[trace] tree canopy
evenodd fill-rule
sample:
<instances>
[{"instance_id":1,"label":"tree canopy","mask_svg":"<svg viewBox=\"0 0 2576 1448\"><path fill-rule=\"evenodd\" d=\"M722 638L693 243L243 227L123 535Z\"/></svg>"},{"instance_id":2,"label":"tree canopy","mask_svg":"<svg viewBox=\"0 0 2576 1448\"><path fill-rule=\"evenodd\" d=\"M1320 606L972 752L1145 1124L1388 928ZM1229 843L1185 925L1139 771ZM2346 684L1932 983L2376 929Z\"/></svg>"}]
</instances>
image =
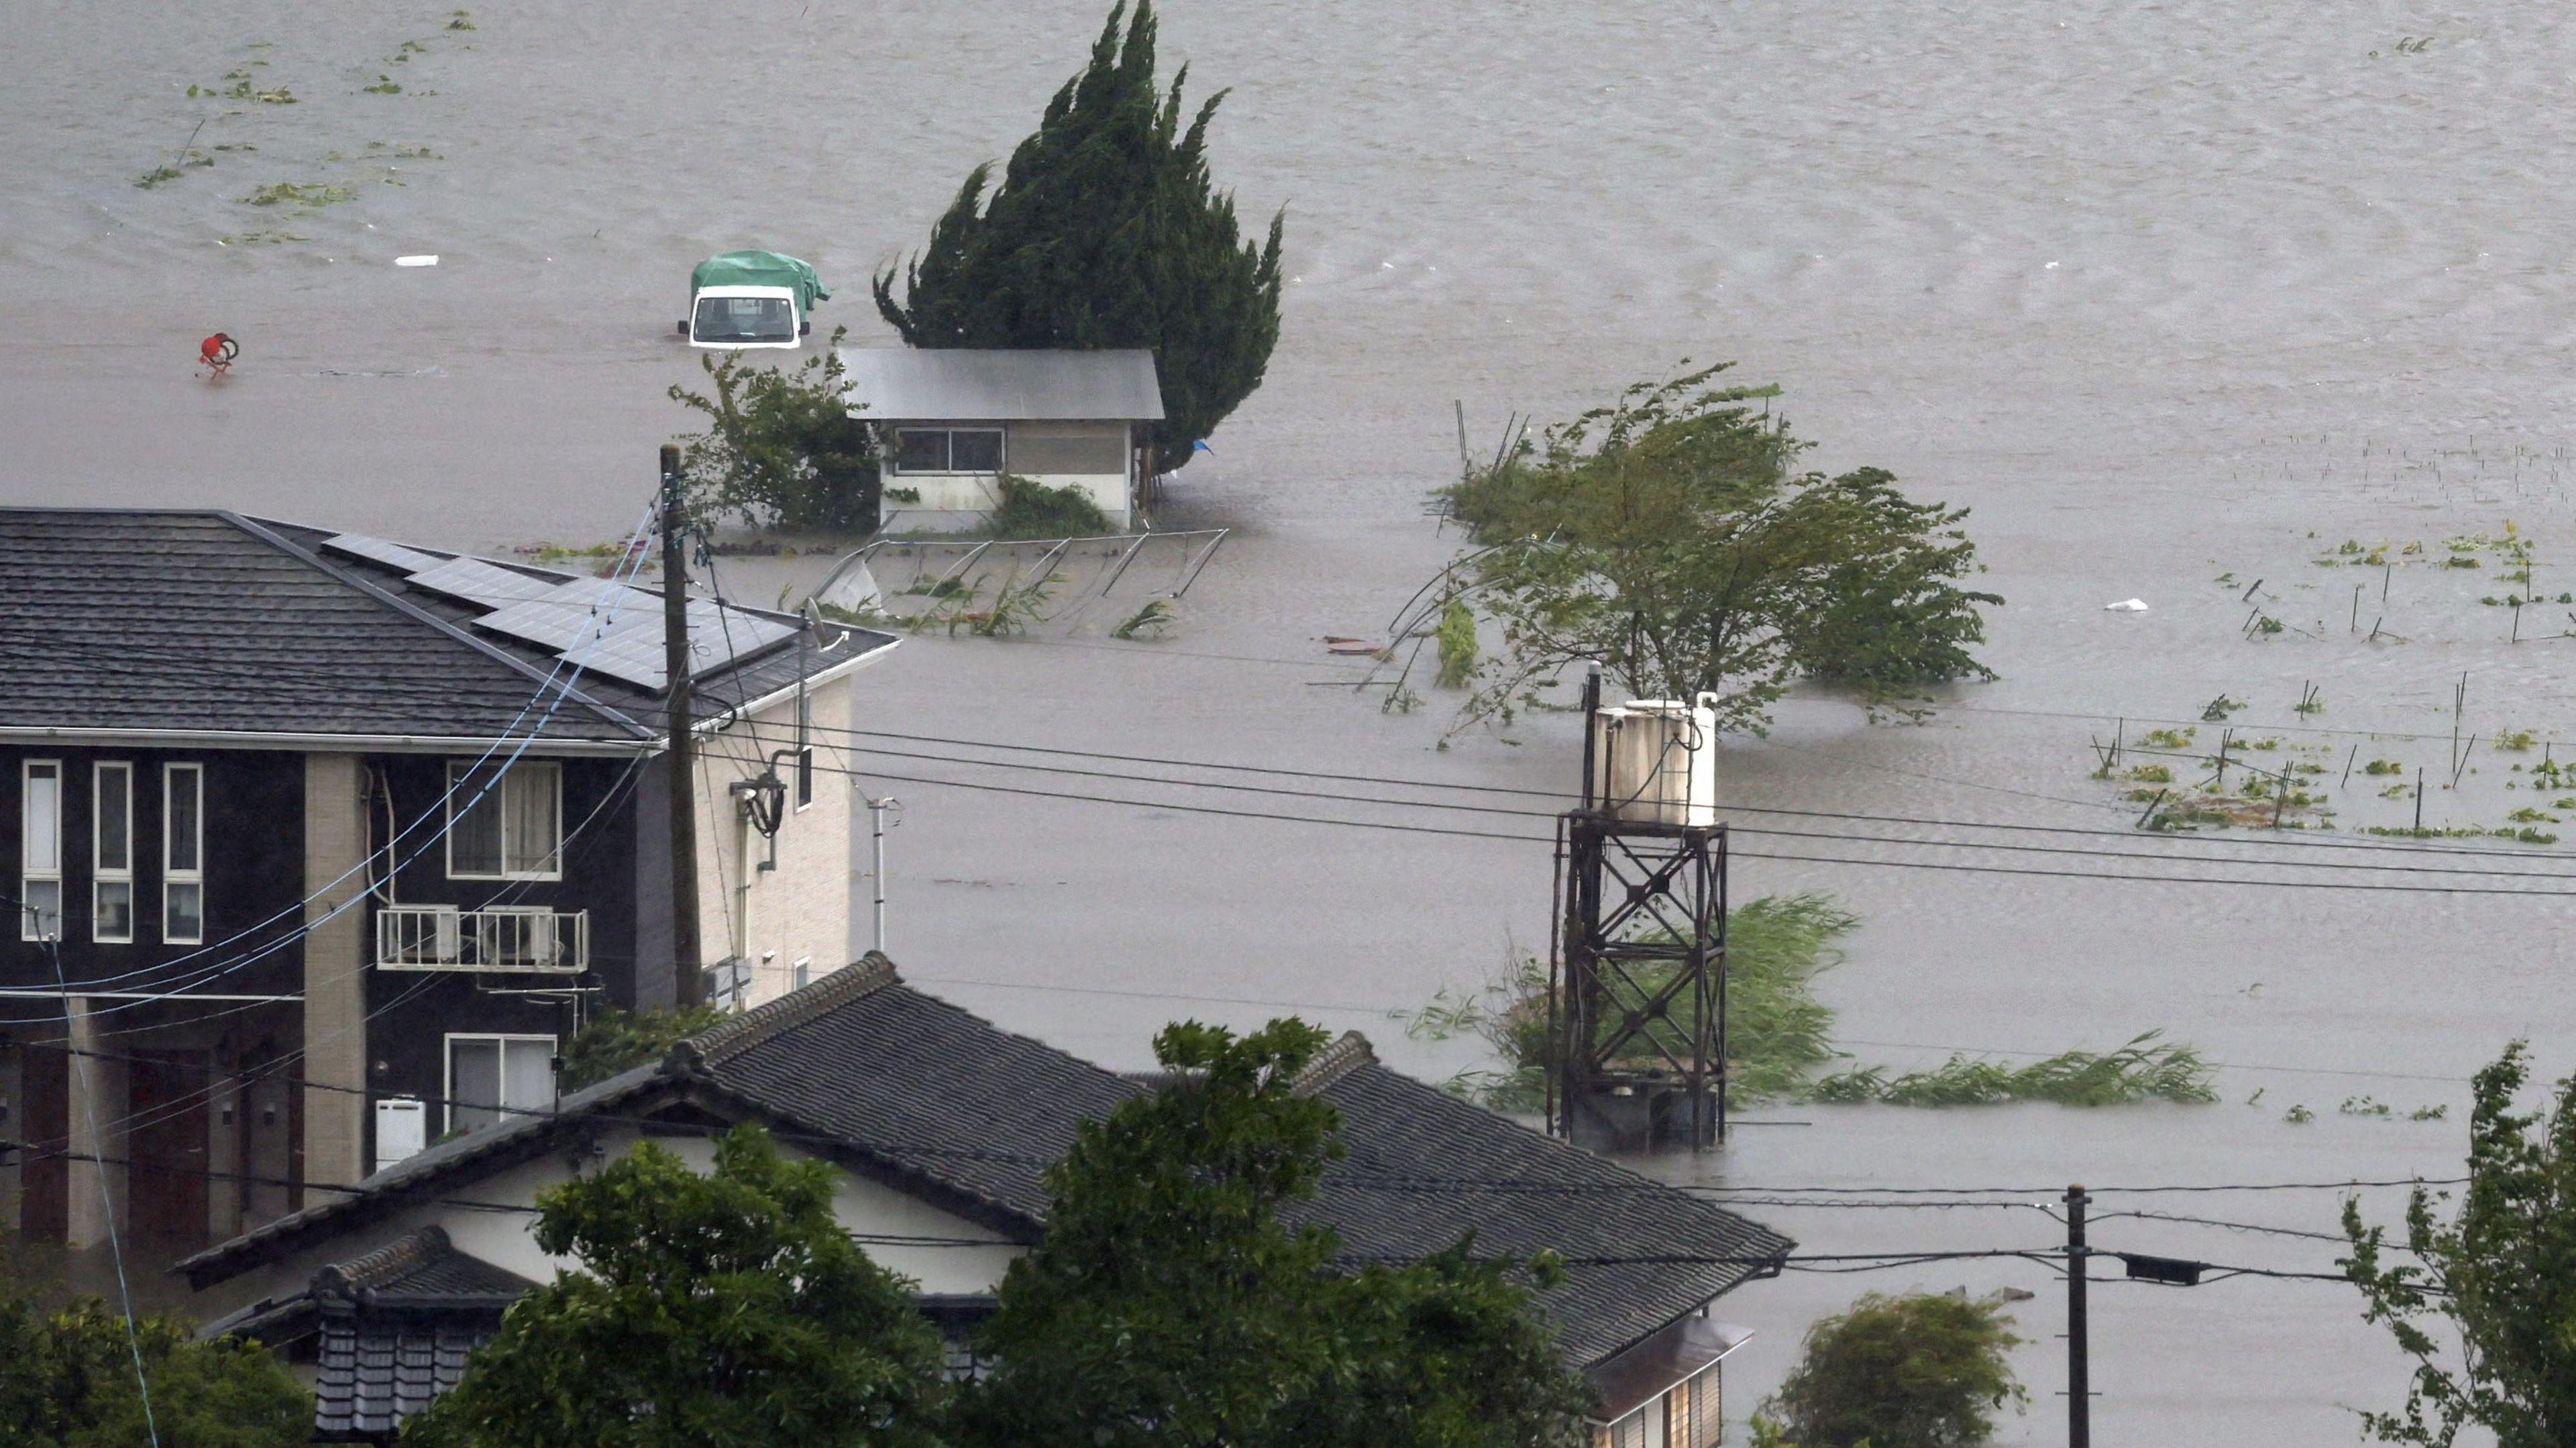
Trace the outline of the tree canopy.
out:
<instances>
[{"instance_id":1,"label":"tree canopy","mask_svg":"<svg viewBox=\"0 0 2576 1448\"><path fill-rule=\"evenodd\" d=\"M756 525L834 532L874 528L882 473L871 426L850 415L839 348L845 334L837 329L823 350L792 370L752 365L740 353L700 357L711 391L703 395L673 383L669 398L708 417L708 431L680 440L690 508L700 526L729 514Z\"/></svg>"},{"instance_id":2,"label":"tree canopy","mask_svg":"<svg viewBox=\"0 0 2576 1448\"><path fill-rule=\"evenodd\" d=\"M1206 157L1207 130L1225 92L1212 94L1183 125L1184 66L1164 93L1155 79L1156 22L1149 0L1139 0L1121 35L1124 0L1112 9L1086 67L1054 94L1036 131L1018 146L988 198L989 164L974 168L918 255L903 268L901 297L893 266L873 281L878 309L910 346L930 348L1150 348L1156 355L1165 415L1153 434L1162 469L1176 469L1260 383L1279 334L1281 214L1274 216L1263 244L1242 240L1232 197L1213 188Z\"/></svg>"},{"instance_id":3,"label":"tree canopy","mask_svg":"<svg viewBox=\"0 0 2576 1448\"><path fill-rule=\"evenodd\" d=\"M1456 514L1487 547L1460 567L1461 592L1499 621L1506 654L1488 663L1470 714L1506 717L1571 666L1595 660L1636 698L1686 699L1714 692L1721 727L1761 727L1789 683L1800 676L1847 681L1877 704L1934 681L1992 677L1968 650L1984 638L1980 608L2002 600L1958 582L1981 569L1961 524L1967 511L1908 499L1887 471L1868 467L1832 476L1793 469L1810 445L1749 404L1775 390L1716 387L1724 364L1629 388L1615 404L1589 411L1445 492Z\"/></svg>"},{"instance_id":4,"label":"tree canopy","mask_svg":"<svg viewBox=\"0 0 2576 1448\"><path fill-rule=\"evenodd\" d=\"M1155 1042L1171 1083L1081 1128L1071 1152L1046 1177L1052 1201L1046 1238L1009 1269L978 1349L996 1365L962 1400L963 1438L986 1443L1080 1443L1092 1448L1341 1448L1536 1448L1575 1441L1585 1389L1560 1361L1524 1279L1552 1271L1545 1261L1513 1268L1473 1256L1471 1241L1427 1262L1336 1268L1339 1238L1326 1227L1283 1223L1281 1208L1312 1193L1323 1169L1342 1152L1335 1108L1295 1089L1296 1075L1325 1041L1315 1028L1287 1019L1241 1038L1195 1022L1171 1026Z\"/></svg>"},{"instance_id":5,"label":"tree canopy","mask_svg":"<svg viewBox=\"0 0 2576 1448\"><path fill-rule=\"evenodd\" d=\"M229 1337L207 1342L194 1341L188 1322L163 1315L135 1318L130 1332L124 1316L96 1299L82 1300L54 1313L39 1312L0 1283L0 1442L31 1448L138 1448L157 1439L162 1448L299 1448L313 1436L313 1400L280 1362L258 1343Z\"/></svg>"},{"instance_id":6,"label":"tree canopy","mask_svg":"<svg viewBox=\"0 0 2576 1448\"><path fill-rule=\"evenodd\" d=\"M1996 1408L2027 1400L2005 1357L2019 1341L1999 1300L1947 1295L1884 1295L1871 1292L1840 1315L1821 1320L1808 1330L1802 1358L1774 1397L1754 1420L1756 1444L1801 1448L1965 1448L1988 1440Z\"/></svg>"},{"instance_id":7,"label":"tree canopy","mask_svg":"<svg viewBox=\"0 0 2576 1448\"><path fill-rule=\"evenodd\" d=\"M909 1284L872 1262L832 1217L833 1166L783 1159L760 1129L743 1125L716 1139L713 1173L702 1176L672 1152L648 1140L596 1175L568 1182L541 1195L536 1237L545 1252L577 1255L585 1271L564 1273L513 1305L497 1337L476 1352L460 1385L406 1427L405 1442L445 1448L934 1448L944 1383L941 1339L911 1300Z\"/></svg>"},{"instance_id":8,"label":"tree canopy","mask_svg":"<svg viewBox=\"0 0 2576 1448\"><path fill-rule=\"evenodd\" d=\"M2364 1224L2357 1201L2346 1200L2342 1221L2353 1252L2342 1264L2365 1298L2365 1319L2385 1324L2415 1366L2401 1411L2364 1413L2364 1429L2383 1441L2448 1446L2468 1427L2485 1428L2499 1448L2562 1448L2576 1441L2576 1076L2557 1082L2553 1107L2544 1113L2517 1113L2513 1107L2529 1076L2526 1043L2517 1041L2475 1078L2466 1184L2456 1213L2445 1221L2436 1205L2452 1194L2415 1187L2406 1212L2402 1249L2389 1241L2385 1227Z\"/></svg>"}]
</instances>

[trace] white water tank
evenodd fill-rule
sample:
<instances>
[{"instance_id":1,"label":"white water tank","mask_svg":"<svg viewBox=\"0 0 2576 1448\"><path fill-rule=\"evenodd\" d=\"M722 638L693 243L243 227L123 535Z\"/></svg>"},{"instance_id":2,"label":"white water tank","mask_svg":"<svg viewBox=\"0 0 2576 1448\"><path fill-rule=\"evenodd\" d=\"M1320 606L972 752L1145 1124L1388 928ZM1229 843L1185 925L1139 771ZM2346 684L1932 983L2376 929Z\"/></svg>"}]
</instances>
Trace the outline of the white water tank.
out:
<instances>
[{"instance_id":1,"label":"white water tank","mask_svg":"<svg viewBox=\"0 0 2576 1448\"><path fill-rule=\"evenodd\" d=\"M1714 694L1702 693L1694 704L1675 700L1636 701L1596 710L1593 720L1594 802L1613 818L1626 822L1708 828L1716 823Z\"/></svg>"},{"instance_id":2,"label":"white water tank","mask_svg":"<svg viewBox=\"0 0 2576 1448\"><path fill-rule=\"evenodd\" d=\"M381 1172L423 1150L426 1144L426 1122L425 1103L418 1099L403 1097L386 1097L375 1100L375 1170Z\"/></svg>"}]
</instances>

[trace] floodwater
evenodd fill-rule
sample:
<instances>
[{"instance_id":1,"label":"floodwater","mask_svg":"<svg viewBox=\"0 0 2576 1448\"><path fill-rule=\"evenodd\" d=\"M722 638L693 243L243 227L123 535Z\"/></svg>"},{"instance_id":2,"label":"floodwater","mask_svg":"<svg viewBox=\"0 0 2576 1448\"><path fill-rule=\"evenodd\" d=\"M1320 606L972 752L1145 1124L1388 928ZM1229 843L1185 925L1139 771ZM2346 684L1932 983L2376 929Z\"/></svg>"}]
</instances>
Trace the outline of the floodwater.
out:
<instances>
[{"instance_id":1,"label":"floodwater","mask_svg":"<svg viewBox=\"0 0 2576 1448\"><path fill-rule=\"evenodd\" d=\"M2232 727L2325 768L2341 826L2412 822L2346 755L2428 771L2427 825L2492 827L2555 796L2503 790L2530 756L2452 743L2523 728L2565 742L2564 609L2490 607L2504 564L2444 570L2445 539L2516 525L2539 542L2537 592L2576 582L2568 450L2573 19L2563 6L2069 4L1329 5L1176 5L1163 53L1232 95L1216 128L1216 168L1253 216L1289 207L1286 319L1270 379L1180 480L1170 521L1237 528L1164 644L1117 645L1093 627L1012 643L921 638L866 679L868 726L920 737L1543 789L1575 772L1562 718L1442 742L1455 700L1389 716L1322 635L1372 635L1457 545L1421 508L1457 465L1456 398L1481 449L1515 412L1557 418L1693 356L1774 381L1821 466L1887 465L1924 494L1968 505L1995 591L1990 685L1962 689L1923 726L1874 726L1829 696L1792 700L1770 739L1729 743L1722 787L1740 807L2121 830L2137 807L2092 778L2089 739L2190 724L2220 694L2247 702ZM492 7L449 31L449 5L99 8L21 0L0 142L0 449L11 503L209 504L461 546L609 539L634 526L689 363L668 336L691 261L745 243L805 254L840 291L821 316L877 343L864 274L916 244L969 165L1007 152L1091 38L1090 4L668 6L647 26L612 7ZM1815 1254L2047 1247L2060 1229L2032 1207L1812 1206L1828 1187L1963 1187L2030 1204L2078 1179L2105 1188L2400 1178L2457 1168L2469 1072L2524 1033L2550 1075L2573 1068L2560 854L2504 859L1994 832L1742 813L1735 892L1831 890L1866 921L1823 986L1845 1047L1867 1062L2112 1045L2155 1027L2225 1063L2219 1106L1763 1109L1724 1151L1651 1169L1737 1189ZM1185 813L1182 804L1543 836L1544 820L1155 785L1171 766L1056 756L1124 779L850 755L857 768L1155 803L1140 808L874 779L906 804L891 841L892 949L909 973L1009 1025L1123 1066L1176 1014L1249 1022L1292 1006L1431 1076L1479 1064L1473 1041L1410 1041L1387 1012L1475 984L1547 930L1544 844ZM2401 1393L2404 1365L2336 1283L2242 1276L2190 1290L2112 1285L2095 1293L2093 1379L2103 1442L2339 1442ZM1761 1333L1731 1375L1737 1413L1779 1380L1807 1323L1869 1289L2019 1286L2030 1409L2003 1441L2060 1442L2061 1312L2047 1267L2004 1257L1756 1283L1723 1308ZM2291 1272L2331 1270L2332 1242L2130 1217L2098 1228L2099 1244ZM2337 1193L2103 1194L2097 1207L2331 1233ZM2177 883L1925 869L1920 864L2383 885L2496 883L2429 871L2504 865L2544 875L2523 897ZM2154 852L2198 865L1760 835L1759 829ZM1199 773L1190 778L1509 806L1515 798ZM223 328L244 358L219 386L190 375L196 338ZM812 567L744 564L728 583L757 602ZM2344 539L2390 544L2391 570L2317 566ZM298 103L189 98L237 70ZM272 183L340 186L346 201L245 203ZM208 166L138 189L198 127ZM2286 858L2422 868L2342 872L2242 864Z\"/></svg>"}]
</instances>

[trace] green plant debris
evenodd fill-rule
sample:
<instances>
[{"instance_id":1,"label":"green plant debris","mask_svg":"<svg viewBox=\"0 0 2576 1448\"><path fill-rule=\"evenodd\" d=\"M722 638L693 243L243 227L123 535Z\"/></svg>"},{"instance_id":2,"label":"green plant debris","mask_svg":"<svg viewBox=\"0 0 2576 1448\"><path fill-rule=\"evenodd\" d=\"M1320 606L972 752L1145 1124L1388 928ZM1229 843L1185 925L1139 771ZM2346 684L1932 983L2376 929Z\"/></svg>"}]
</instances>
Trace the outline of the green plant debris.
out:
<instances>
[{"instance_id":1,"label":"green plant debris","mask_svg":"<svg viewBox=\"0 0 2576 1448\"><path fill-rule=\"evenodd\" d=\"M2367 762L2362 769L2363 774L2375 776L2385 776L2403 774L2403 766L2396 761L2382 758Z\"/></svg>"},{"instance_id":2,"label":"green plant debris","mask_svg":"<svg viewBox=\"0 0 2576 1448\"><path fill-rule=\"evenodd\" d=\"M291 105L299 102L286 87L258 88L245 72L235 72L226 78L234 81L228 86L189 86L186 94L191 97L244 100L273 105Z\"/></svg>"},{"instance_id":3,"label":"green plant debris","mask_svg":"<svg viewBox=\"0 0 2576 1448\"><path fill-rule=\"evenodd\" d=\"M1148 601L1135 613L1111 630L1111 637L1122 640L1134 640L1142 638L1166 638L1174 617L1171 601L1166 599L1154 599Z\"/></svg>"},{"instance_id":4,"label":"green plant debris","mask_svg":"<svg viewBox=\"0 0 2576 1448\"><path fill-rule=\"evenodd\" d=\"M1460 689L1467 688L1474 676L1478 659L1478 643L1475 615L1463 598L1452 597L1442 609L1436 635L1439 660L1438 683L1441 688Z\"/></svg>"},{"instance_id":5,"label":"green plant debris","mask_svg":"<svg viewBox=\"0 0 2576 1448\"><path fill-rule=\"evenodd\" d=\"M2192 728L2173 729L2168 727L2150 731L2142 737L2142 745L2146 747L2180 749L2191 746L2196 736L2196 730Z\"/></svg>"},{"instance_id":6,"label":"green plant debris","mask_svg":"<svg viewBox=\"0 0 2576 1448\"><path fill-rule=\"evenodd\" d=\"M309 208L317 208L352 200L355 194L350 188L333 184L280 182L260 187L248 196L240 198L245 204L262 207L290 203Z\"/></svg>"},{"instance_id":7,"label":"green plant debris","mask_svg":"<svg viewBox=\"0 0 2576 1448\"><path fill-rule=\"evenodd\" d=\"M2198 1105L2217 1099L2209 1083L2214 1070L2191 1046L2156 1043L2159 1032L2149 1031L2110 1052L2069 1051L2018 1067L1980 1058L1953 1056L1940 1067L1890 1076L1886 1067L1859 1068L1823 1078L1811 1087L1812 1099L1829 1102L1873 1101L1910 1106L1982 1105L2031 1100L2078 1106L2102 1106L2154 1099Z\"/></svg>"},{"instance_id":8,"label":"green plant debris","mask_svg":"<svg viewBox=\"0 0 2576 1448\"><path fill-rule=\"evenodd\" d=\"M1819 1078L1817 1070L1840 1057L1829 1037L1835 1013L1814 997L1812 981L1842 959L1835 943L1859 922L1827 895L1765 896L1733 911L1728 919L1729 1101L1736 1106L1781 1099L1933 1106L2035 1101L2088 1106L2156 1099L2194 1103L2213 1102L2212 1068L2192 1047L2161 1042L2152 1030L2111 1052L2070 1051L2015 1067L1958 1055L1937 1069L1898 1074L1882 1066L1859 1067ZM1548 1024L1545 965L1524 955L1472 999L1444 993L1421 1011L1397 1015L1417 1038L1440 1039L1473 1030L1503 1057L1504 1070L1464 1073L1450 1087L1504 1109L1535 1110L1542 1100ZM1645 967L1610 988L1604 1018L1614 1019L1664 984L1678 966ZM1686 1018L1677 1029L1652 1022L1632 1048L1636 1067L1661 1065L1665 1050L1684 1051Z\"/></svg>"},{"instance_id":9,"label":"green plant debris","mask_svg":"<svg viewBox=\"0 0 2576 1448\"><path fill-rule=\"evenodd\" d=\"M2536 746L2538 742L2533 730L2499 730L2490 741L2490 747L2495 750L2513 752L2525 752Z\"/></svg>"},{"instance_id":10,"label":"green plant debris","mask_svg":"<svg viewBox=\"0 0 2576 1448\"><path fill-rule=\"evenodd\" d=\"M375 83L361 88L364 93L389 95L400 94L404 88L398 83L394 81L387 75L380 73Z\"/></svg>"},{"instance_id":11,"label":"green plant debris","mask_svg":"<svg viewBox=\"0 0 2576 1448\"><path fill-rule=\"evenodd\" d=\"M264 229L249 232L229 235L217 239L217 244L226 246L245 245L273 245L308 241L310 237L277 229Z\"/></svg>"},{"instance_id":12,"label":"green plant debris","mask_svg":"<svg viewBox=\"0 0 2576 1448\"><path fill-rule=\"evenodd\" d=\"M426 44L417 40L405 40L400 44L395 52L384 59L387 64L404 64L414 55L427 53L428 48Z\"/></svg>"},{"instance_id":13,"label":"green plant debris","mask_svg":"<svg viewBox=\"0 0 2576 1448\"><path fill-rule=\"evenodd\" d=\"M2447 1103L2422 1106L2410 1113L2409 1119L2417 1122L2439 1121L2447 1118Z\"/></svg>"},{"instance_id":14,"label":"green plant debris","mask_svg":"<svg viewBox=\"0 0 2576 1448\"><path fill-rule=\"evenodd\" d=\"M2455 556L2445 559L2444 566L2456 569L2477 569L2482 566L2480 560L2474 557L2466 556Z\"/></svg>"},{"instance_id":15,"label":"green plant debris","mask_svg":"<svg viewBox=\"0 0 2576 1448\"><path fill-rule=\"evenodd\" d=\"M191 149L183 153L175 164L165 164L134 177L133 185L142 189L153 189L183 176L186 171L212 167L215 163L214 157L202 150Z\"/></svg>"},{"instance_id":16,"label":"green plant debris","mask_svg":"<svg viewBox=\"0 0 2576 1448\"><path fill-rule=\"evenodd\" d=\"M472 31L478 28L470 17L470 12L464 9L455 9L445 28L452 31Z\"/></svg>"},{"instance_id":17,"label":"green plant debris","mask_svg":"<svg viewBox=\"0 0 2576 1448\"><path fill-rule=\"evenodd\" d=\"M2508 820L2518 823L2527 824L2556 823L2560 822L2559 818L2532 807L2523 807L2515 810L2506 816Z\"/></svg>"},{"instance_id":18,"label":"green plant debris","mask_svg":"<svg viewBox=\"0 0 2576 1448\"><path fill-rule=\"evenodd\" d=\"M2294 1104L2284 1113L2283 1120L2290 1124L2305 1124L2314 1120L2315 1113L2303 1104Z\"/></svg>"},{"instance_id":19,"label":"green plant debris","mask_svg":"<svg viewBox=\"0 0 2576 1448\"><path fill-rule=\"evenodd\" d=\"M2174 777L2171 769L2163 765L2140 765L2127 770L2127 778L2141 783L2156 784L2170 784Z\"/></svg>"},{"instance_id":20,"label":"green plant debris","mask_svg":"<svg viewBox=\"0 0 2576 1448\"><path fill-rule=\"evenodd\" d=\"M2368 1095L2345 1098L2338 1109L2342 1115L2372 1117L2385 1119L2391 1116L2393 1110L2388 1104L2379 1102Z\"/></svg>"},{"instance_id":21,"label":"green plant debris","mask_svg":"<svg viewBox=\"0 0 2576 1448\"><path fill-rule=\"evenodd\" d=\"M2231 714L2247 707L2245 702L2223 694L2206 705L2202 718L2203 723L2222 722Z\"/></svg>"}]
</instances>

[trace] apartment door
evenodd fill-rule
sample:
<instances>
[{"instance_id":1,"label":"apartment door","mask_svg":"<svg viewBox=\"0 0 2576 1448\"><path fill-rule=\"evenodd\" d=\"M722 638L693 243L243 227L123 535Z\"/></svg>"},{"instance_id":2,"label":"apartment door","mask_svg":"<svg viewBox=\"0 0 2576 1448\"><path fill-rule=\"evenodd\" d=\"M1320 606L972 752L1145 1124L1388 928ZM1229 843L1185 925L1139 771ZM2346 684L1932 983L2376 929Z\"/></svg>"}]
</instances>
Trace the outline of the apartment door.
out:
<instances>
[{"instance_id":1,"label":"apartment door","mask_svg":"<svg viewBox=\"0 0 2576 1448\"><path fill-rule=\"evenodd\" d=\"M204 1051L138 1051L129 1066L129 1228L137 1239L179 1249L205 1245L208 1224L209 1112L210 1062Z\"/></svg>"}]
</instances>

